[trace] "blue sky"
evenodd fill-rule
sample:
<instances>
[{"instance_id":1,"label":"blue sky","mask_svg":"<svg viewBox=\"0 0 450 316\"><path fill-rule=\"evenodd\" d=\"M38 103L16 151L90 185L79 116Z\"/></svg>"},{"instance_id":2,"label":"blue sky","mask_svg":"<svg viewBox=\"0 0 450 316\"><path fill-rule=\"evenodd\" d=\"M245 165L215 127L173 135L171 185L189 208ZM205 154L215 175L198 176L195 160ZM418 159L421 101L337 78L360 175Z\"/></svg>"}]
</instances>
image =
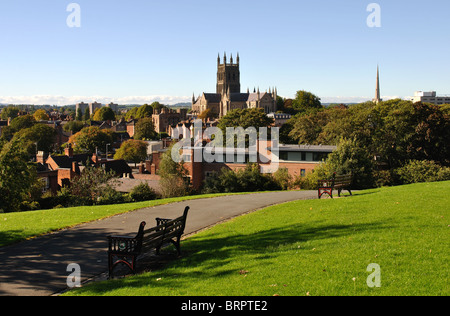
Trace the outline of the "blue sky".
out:
<instances>
[{"instance_id":1,"label":"blue sky","mask_svg":"<svg viewBox=\"0 0 450 316\"><path fill-rule=\"evenodd\" d=\"M217 53L240 54L242 90L259 86L261 90L276 86L281 97L294 97L296 90L308 90L318 95L325 102L339 100L346 102L370 99L374 97L376 68L380 64L382 97L409 97L417 90L435 90L440 94L450 94L448 71L450 67L450 21L450 2L446 0L419 1L415 0L317 0L313 1L291 0L268 1L264 0L219 1L215 0L133 0L127 1L107 0L16 0L0 2L0 103L41 103L60 104L91 101L127 103L143 103L158 100L168 103L191 100L192 93L215 92ZM65 22L69 14L65 9L73 1L81 6L81 28L69 28ZM381 28L368 28L366 21L368 16L367 7L373 1L381 6Z\"/></svg>"}]
</instances>

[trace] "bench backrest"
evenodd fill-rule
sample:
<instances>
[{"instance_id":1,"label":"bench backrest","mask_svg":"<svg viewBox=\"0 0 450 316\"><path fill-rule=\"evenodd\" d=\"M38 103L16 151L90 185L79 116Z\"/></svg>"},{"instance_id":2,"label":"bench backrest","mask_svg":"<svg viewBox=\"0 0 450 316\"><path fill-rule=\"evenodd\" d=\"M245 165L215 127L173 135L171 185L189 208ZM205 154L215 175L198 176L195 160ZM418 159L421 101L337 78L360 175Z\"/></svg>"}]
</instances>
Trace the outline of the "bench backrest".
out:
<instances>
[{"instance_id":1,"label":"bench backrest","mask_svg":"<svg viewBox=\"0 0 450 316\"><path fill-rule=\"evenodd\" d=\"M176 237L178 238L181 237L184 232L186 224L187 215L190 207L186 207L183 216L173 220L168 221L160 225L147 230L142 229L138 234L137 238L141 240L141 244L137 247L139 252L149 250L153 248L160 247L164 243ZM145 222L143 222L144 226L145 228Z\"/></svg>"},{"instance_id":2,"label":"bench backrest","mask_svg":"<svg viewBox=\"0 0 450 316\"><path fill-rule=\"evenodd\" d=\"M352 174L348 174L346 175L336 175L334 178L334 185L350 185L352 182L352 178L353 178Z\"/></svg>"}]
</instances>

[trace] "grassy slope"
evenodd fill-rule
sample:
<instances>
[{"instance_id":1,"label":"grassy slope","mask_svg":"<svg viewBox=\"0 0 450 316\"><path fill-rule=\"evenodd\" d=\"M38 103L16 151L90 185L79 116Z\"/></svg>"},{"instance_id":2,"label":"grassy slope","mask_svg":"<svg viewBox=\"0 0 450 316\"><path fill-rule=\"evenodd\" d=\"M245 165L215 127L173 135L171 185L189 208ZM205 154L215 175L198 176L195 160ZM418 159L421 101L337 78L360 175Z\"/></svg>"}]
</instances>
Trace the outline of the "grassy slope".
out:
<instances>
[{"instance_id":1,"label":"grassy slope","mask_svg":"<svg viewBox=\"0 0 450 316\"><path fill-rule=\"evenodd\" d=\"M215 196L232 195L230 194L209 194L211 195L192 196L151 201L125 204L98 206L77 207L71 208L46 210L38 211L0 214L0 247L52 232L71 227L84 223L102 219L119 214L128 212L143 208L195 199L217 197Z\"/></svg>"},{"instance_id":2,"label":"grassy slope","mask_svg":"<svg viewBox=\"0 0 450 316\"><path fill-rule=\"evenodd\" d=\"M70 293L76 295L256 295L260 296L289 295L450 295L449 279L450 245L450 214L448 193L450 182L422 184L366 191L353 198L301 201L275 206L215 227L182 242L183 258L172 263L166 269L124 279L94 284ZM381 268L381 288L369 288L365 282L369 274L366 270L370 263L378 263Z\"/></svg>"}]
</instances>

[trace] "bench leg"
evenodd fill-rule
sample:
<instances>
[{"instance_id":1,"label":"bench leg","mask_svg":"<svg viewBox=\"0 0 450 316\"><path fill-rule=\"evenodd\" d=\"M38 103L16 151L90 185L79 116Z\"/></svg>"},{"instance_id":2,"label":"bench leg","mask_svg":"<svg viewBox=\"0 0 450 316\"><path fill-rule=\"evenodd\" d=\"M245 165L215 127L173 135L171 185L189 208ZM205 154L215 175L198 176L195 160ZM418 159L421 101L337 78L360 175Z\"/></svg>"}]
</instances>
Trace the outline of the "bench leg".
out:
<instances>
[{"instance_id":1,"label":"bench leg","mask_svg":"<svg viewBox=\"0 0 450 316\"><path fill-rule=\"evenodd\" d=\"M323 189L319 189L319 199L321 199L321 198L324 194L328 194L331 198L333 198L333 194L332 193L333 189L331 188L321 188Z\"/></svg>"},{"instance_id":2,"label":"bench leg","mask_svg":"<svg viewBox=\"0 0 450 316\"><path fill-rule=\"evenodd\" d=\"M108 262L109 268L109 279L113 279L114 277L114 268L120 263L122 263L126 265L130 270L133 274L136 274L136 256L118 256L119 258L114 263L113 260L113 254L111 254L110 253ZM131 263L130 264L129 259L131 259Z\"/></svg>"},{"instance_id":3,"label":"bench leg","mask_svg":"<svg viewBox=\"0 0 450 316\"><path fill-rule=\"evenodd\" d=\"M178 256L181 256L180 238L176 238L178 239L176 241L172 240L171 241L172 243L176 248Z\"/></svg>"}]
</instances>

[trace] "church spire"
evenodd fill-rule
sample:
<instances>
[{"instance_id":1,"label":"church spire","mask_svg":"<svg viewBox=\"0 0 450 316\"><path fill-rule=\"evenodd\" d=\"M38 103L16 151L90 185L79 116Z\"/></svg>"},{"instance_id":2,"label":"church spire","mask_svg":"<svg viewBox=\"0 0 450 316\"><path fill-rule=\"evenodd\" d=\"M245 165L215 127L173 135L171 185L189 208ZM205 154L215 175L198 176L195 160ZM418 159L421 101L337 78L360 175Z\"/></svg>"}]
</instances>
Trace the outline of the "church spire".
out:
<instances>
[{"instance_id":1,"label":"church spire","mask_svg":"<svg viewBox=\"0 0 450 316\"><path fill-rule=\"evenodd\" d=\"M378 64L377 67L377 75L376 88L375 99L372 101L377 104L382 101L381 97L380 86L379 66Z\"/></svg>"}]
</instances>

